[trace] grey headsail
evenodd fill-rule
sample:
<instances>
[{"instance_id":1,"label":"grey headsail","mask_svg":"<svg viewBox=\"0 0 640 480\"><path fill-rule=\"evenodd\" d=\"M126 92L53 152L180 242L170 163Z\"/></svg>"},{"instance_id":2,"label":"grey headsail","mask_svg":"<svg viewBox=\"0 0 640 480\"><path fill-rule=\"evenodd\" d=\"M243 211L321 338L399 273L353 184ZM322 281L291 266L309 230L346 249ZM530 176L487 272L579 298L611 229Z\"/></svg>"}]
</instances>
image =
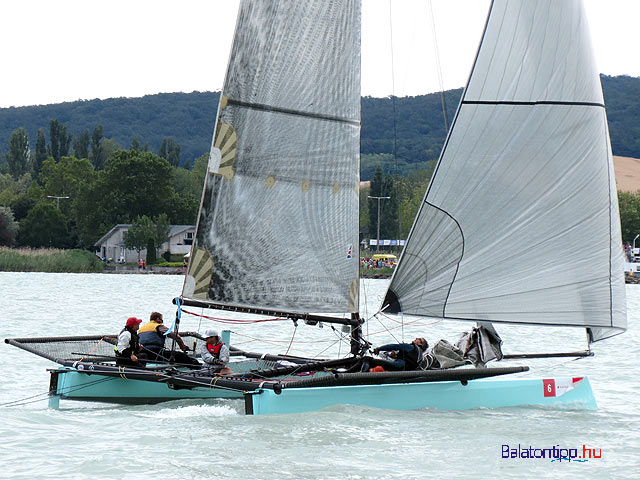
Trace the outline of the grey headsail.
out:
<instances>
[{"instance_id":1,"label":"grey headsail","mask_svg":"<svg viewBox=\"0 0 640 480\"><path fill-rule=\"evenodd\" d=\"M356 0L274 1L241 1L228 69L219 107L195 241L182 296L228 306L267 308L291 312L358 312L358 208L360 109L360 2Z\"/></svg>"},{"instance_id":2,"label":"grey headsail","mask_svg":"<svg viewBox=\"0 0 640 480\"><path fill-rule=\"evenodd\" d=\"M475 63L424 202L416 218L384 303L391 310L412 314L465 320L552 325L588 327L592 342L622 332L626 327L626 307L621 233L608 130L600 82L592 53L585 12L579 0L494 0Z\"/></svg>"}]
</instances>

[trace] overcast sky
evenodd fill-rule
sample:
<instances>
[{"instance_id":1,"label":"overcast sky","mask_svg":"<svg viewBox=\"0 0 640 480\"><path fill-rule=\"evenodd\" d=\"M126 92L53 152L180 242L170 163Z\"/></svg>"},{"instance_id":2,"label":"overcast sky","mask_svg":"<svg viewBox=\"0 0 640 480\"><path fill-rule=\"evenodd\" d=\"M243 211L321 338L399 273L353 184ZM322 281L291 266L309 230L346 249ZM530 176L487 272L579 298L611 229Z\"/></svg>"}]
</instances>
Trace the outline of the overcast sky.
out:
<instances>
[{"instance_id":1,"label":"overcast sky","mask_svg":"<svg viewBox=\"0 0 640 480\"><path fill-rule=\"evenodd\" d=\"M119 97L134 97L162 92L213 91L222 87L237 10L237 0L8 0L0 2L0 37L2 69L0 107L55 103L83 99ZM388 0L363 0L362 94L371 96L414 95L438 91L440 87L436 65L430 4L427 0L391 0L391 9ZM640 76L640 0L585 0L599 71L606 74ZM463 87L466 82L486 18L489 0L431 0L444 89ZM391 73L391 38L393 38L393 79Z\"/></svg>"}]
</instances>

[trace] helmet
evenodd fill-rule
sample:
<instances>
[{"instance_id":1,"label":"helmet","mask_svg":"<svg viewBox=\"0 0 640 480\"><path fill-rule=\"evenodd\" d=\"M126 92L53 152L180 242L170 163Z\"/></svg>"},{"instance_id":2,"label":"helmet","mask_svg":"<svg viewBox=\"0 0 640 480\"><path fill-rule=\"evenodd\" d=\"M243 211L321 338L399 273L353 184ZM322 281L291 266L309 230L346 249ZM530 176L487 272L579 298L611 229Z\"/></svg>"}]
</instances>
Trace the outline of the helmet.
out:
<instances>
[{"instance_id":1,"label":"helmet","mask_svg":"<svg viewBox=\"0 0 640 480\"><path fill-rule=\"evenodd\" d=\"M131 328L135 326L136 325L140 325L138 324L142 323L142 320L135 317L129 317L126 322L126 326Z\"/></svg>"},{"instance_id":2,"label":"helmet","mask_svg":"<svg viewBox=\"0 0 640 480\"><path fill-rule=\"evenodd\" d=\"M219 337L219 334L217 330L215 329L207 329L206 331L205 329L204 336L205 338L214 337Z\"/></svg>"}]
</instances>

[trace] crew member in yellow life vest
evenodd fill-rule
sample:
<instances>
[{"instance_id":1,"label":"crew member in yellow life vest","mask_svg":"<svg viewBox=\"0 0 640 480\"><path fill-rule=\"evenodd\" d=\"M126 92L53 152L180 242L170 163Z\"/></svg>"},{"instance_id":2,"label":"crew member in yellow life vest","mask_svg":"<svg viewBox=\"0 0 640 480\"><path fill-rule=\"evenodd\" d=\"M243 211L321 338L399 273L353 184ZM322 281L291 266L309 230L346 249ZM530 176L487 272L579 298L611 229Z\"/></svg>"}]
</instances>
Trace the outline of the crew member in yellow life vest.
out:
<instances>
[{"instance_id":1,"label":"crew member in yellow life vest","mask_svg":"<svg viewBox=\"0 0 640 480\"><path fill-rule=\"evenodd\" d=\"M163 324L163 317L161 313L157 312L152 312L150 316L150 321L140 327L138 331L139 340L148 356L150 360L154 360L164 362L170 362L173 354L173 361L177 364L183 364L189 367L200 367L201 365L198 361L186 354L188 348L182 338L175 332L164 335L170 329ZM165 348L165 341L166 337L175 339L182 351L173 351Z\"/></svg>"},{"instance_id":2,"label":"crew member in yellow life vest","mask_svg":"<svg viewBox=\"0 0 640 480\"><path fill-rule=\"evenodd\" d=\"M220 341L220 337L216 329L207 329L204 334L207 343L202 344L200 351L202 360L205 362L205 367L208 367L209 374L222 374L224 375L233 373L227 366L230 356L228 346Z\"/></svg>"}]
</instances>

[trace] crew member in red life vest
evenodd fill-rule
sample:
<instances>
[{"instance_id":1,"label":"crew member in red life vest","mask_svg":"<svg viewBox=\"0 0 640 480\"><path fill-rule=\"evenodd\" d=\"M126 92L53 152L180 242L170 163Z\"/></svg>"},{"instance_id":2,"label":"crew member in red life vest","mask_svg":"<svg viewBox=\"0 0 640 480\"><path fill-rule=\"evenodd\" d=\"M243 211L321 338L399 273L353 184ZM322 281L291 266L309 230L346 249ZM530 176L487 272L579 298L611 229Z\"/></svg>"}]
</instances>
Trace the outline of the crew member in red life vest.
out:
<instances>
[{"instance_id":1,"label":"crew member in red life vest","mask_svg":"<svg viewBox=\"0 0 640 480\"><path fill-rule=\"evenodd\" d=\"M119 335L117 345L114 350L116 354L116 365L121 366L145 367L146 354L140 352L141 346L139 342L138 329L143 320L133 317L127 319L125 326Z\"/></svg>"},{"instance_id":2,"label":"crew member in red life vest","mask_svg":"<svg viewBox=\"0 0 640 480\"><path fill-rule=\"evenodd\" d=\"M211 374L222 374L224 375L233 373L227 366L230 356L228 346L221 342L217 330L213 329L207 329L204 334L207 342L201 346L201 357L203 361Z\"/></svg>"}]
</instances>

